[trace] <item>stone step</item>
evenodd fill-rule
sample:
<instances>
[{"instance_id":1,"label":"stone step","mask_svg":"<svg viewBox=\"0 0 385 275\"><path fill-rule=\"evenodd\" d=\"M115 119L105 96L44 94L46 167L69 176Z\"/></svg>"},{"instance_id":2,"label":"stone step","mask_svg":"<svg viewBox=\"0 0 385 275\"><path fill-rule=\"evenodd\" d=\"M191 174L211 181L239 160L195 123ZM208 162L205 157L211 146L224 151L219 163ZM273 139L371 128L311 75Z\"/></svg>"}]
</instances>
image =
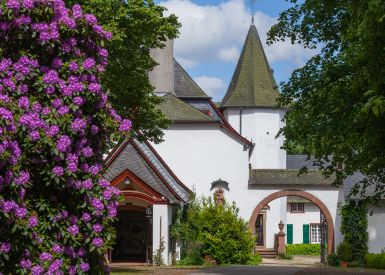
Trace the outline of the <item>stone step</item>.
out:
<instances>
[{"instance_id":1,"label":"stone step","mask_svg":"<svg viewBox=\"0 0 385 275\"><path fill-rule=\"evenodd\" d=\"M262 258L276 258L278 254L277 252L278 251L274 249L264 248L256 247L255 250Z\"/></svg>"}]
</instances>

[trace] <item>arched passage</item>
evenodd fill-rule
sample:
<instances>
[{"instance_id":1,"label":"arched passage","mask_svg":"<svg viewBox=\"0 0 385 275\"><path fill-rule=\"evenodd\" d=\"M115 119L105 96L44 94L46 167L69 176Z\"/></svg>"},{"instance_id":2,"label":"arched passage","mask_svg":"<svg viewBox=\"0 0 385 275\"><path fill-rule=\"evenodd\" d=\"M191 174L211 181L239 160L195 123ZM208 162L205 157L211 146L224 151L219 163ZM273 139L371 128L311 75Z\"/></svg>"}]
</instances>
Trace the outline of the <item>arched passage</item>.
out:
<instances>
[{"instance_id":1,"label":"arched passage","mask_svg":"<svg viewBox=\"0 0 385 275\"><path fill-rule=\"evenodd\" d=\"M276 199L287 196L296 196L304 198L315 204L318 207L325 217L326 221L328 225L328 238L327 242L328 246L328 253L329 255L333 252L334 248L334 226L332 217L328 209L324 203L315 196L311 194L304 191L298 190L283 190L274 193L268 196L259 203L255 208L250 218L249 223L249 227L252 232L255 232L255 228L256 220L263 207L265 207L267 204Z\"/></svg>"}]
</instances>

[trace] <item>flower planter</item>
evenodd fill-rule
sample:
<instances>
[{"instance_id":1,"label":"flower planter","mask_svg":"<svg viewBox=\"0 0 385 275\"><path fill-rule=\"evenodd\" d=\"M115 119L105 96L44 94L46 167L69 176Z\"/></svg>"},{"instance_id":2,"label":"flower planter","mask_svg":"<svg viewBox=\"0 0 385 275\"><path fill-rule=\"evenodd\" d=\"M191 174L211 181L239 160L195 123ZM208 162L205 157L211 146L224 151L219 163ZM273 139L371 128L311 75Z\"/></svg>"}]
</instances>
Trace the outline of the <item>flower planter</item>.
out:
<instances>
[{"instance_id":1,"label":"flower planter","mask_svg":"<svg viewBox=\"0 0 385 275\"><path fill-rule=\"evenodd\" d=\"M341 261L340 264L341 267L348 267L348 262Z\"/></svg>"}]
</instances>

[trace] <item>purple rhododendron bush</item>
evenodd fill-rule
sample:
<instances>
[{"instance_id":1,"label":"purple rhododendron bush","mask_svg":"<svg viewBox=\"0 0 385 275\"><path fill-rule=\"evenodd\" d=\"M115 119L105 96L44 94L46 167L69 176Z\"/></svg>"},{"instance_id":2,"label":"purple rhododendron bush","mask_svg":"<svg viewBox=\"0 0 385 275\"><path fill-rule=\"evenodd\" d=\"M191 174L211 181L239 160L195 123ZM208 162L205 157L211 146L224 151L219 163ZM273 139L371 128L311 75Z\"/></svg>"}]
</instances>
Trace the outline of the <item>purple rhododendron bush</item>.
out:
<instances>
[{"instance_id":1,"label":"purple rhododendron bush","mask_svg":"<svg viewBox=\"0 0 385 275\"><path fill-rule=\"evenodd\" d=\"M0 234L0 274L100 274L107 272L104 265L104 255L114 239L113 223L115 219L120 193L101 177L102 157L110 142L128 135L132 121L121 119L108 103L107 95L100 83L107 61L108 52L102 47L112 35L100 27L95 16L83 13L79 4L67 9L63 0L1 0L0 5Z\"/></svg>"}]
</instances>

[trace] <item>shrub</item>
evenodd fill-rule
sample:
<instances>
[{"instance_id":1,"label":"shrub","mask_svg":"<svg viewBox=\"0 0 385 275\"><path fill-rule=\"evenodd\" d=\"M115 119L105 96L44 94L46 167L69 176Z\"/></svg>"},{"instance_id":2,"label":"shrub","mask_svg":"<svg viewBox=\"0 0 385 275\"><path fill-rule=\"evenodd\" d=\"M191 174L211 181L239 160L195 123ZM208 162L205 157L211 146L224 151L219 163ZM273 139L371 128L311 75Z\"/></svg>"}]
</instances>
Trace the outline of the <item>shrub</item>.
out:
<instances>
[{"instance_id":1,"label":"shrub","mask_svg":"<svg viewBox=\"0 0 385 275\"><path fill-rule=\"evenodd\" d=\"M340 261L339 257L335 254L334 253L332 254L327 257L328 265L333 266L338 266L340 265Z\"/></svg>"},{"instance_id":2,"label":"shrub","mask_svg":"<svg viewBox=\"0 0 385 275\"><path fill-rule=\"evenodd\" d=\"M337 247L337 254L339 259L344 262L348 262L351 261L352 257L352 255L349 243L348 242L344 240L344 241L340 243Z\"/></svg>"},{"instance_id":3,"label":"shrub","mask_svg":"<svg viewBox=\"0 0 385 275\"><path fill-rule=\"evenodd\" d=\"M158 249L154 251L153 256L153 264L157 266L163 266L164 264L163 253L165 250L165 242L163 236L160 240L160 245Z\"/></svg>"},{"instance_id":4,"label":"shrub","mask_svg":"<svg viewBox=\"0 0 385 275\"><path fill-rule=\"evenodd\" d=\"M344 236L344 240L346 240L350 245L352 256L352 260L357 261L363 264L364 262L365 256L368 252L368 237L367 228L368 224L367 215L367 208L365 204L360 202L357 206L353 201L344 205L340 208L341 222L341 232Z\"/></svg>"},{"instance_id":5,"label":"shrub","mask_svg":"<svg viewBox=\"0 0 385 275\"><path fill-rule=\"evenodd\" d=\"M317 256L321 254L321 248L320 244L288 244L286 247L286 253L292 255L313 255ZM327 249L326 246L325 249Z\"/></svg>"},{"instance_id":6,"label":"shrub","mask_svg":"<svg viewBox=\"0 0 385 275\"><path fill-rule=\"evenodd\" d=\"M348 263L348 267L357 267L361 266L361 263L357 261L352 261Z\"/></svg>"},{"instance_id":7,"label":"shrub","mask_svg":"<svg viewBox=\"0 0 385 275\"><path fill-rule=\"evenodd\" d=\"M365 256L366 266L366 267L370 268L385 269L385 253L381 253L377 254L373 253L369 253Z\"/></svg>"},{"instance_id":8,"label":"shrub","mask_svg":"<svg viewBox=\"0 0 385 275\"><path fill-rule=\"evenodd\" d=\"M119 128L125 132L129 130L131 122L120 118L110 106L105 92L99 81L107 64L107 52L103 46L112 35L102 29L93 15L84 15L79 4L68 10L63 0L8 0L0 2L0 230L0 270L5 274L60 274L64 271L69 274L104 274L104 254L114 240L114 231L112 225L116 215L119 192L101 177L103 153L108 149L108 142L117 140L120 135L114 136Z\"/></svg>"},{"instance_id":9,"label":"shrub","mask_svg":"<svg viewBox=\"0 0 385 275\"><path fill-rule=\"evenodd\" d=\"M376 262L377 260L377 254L372 253L368 253L365 257L366 265L366 267L371 268L375 268L377 264Z\"/></svg>"},{"instance_id":10,"label":"shrub","mask_svg":"<svg viewBox=\"0 0 385 275\"><path fill-rule=\"evenodd\" d=\"M285 253L279 253L278 256L279 259L291 260L293 259L293 255L292 255Z\"/></svg>"},{"instance_id":11,"label":"shrub","mask_svg":"<svg viewBox=\"0 0 385 275\"><path fill-rule=\"evenodd\" d=\"M246 264L249 265L255 265L253 266L259 265L262 261L262 256L257 253L255 253L255 254L251 256L249 260L248 260Z\"/></svg>"},{"instance_id":12,"label":"shrub","mask_svg":"<svg viewBox=\"0 0 385 275\"><path fill-rule=\"evenodd\" d=\"M191 243L188 248L185 248L185 254L182 260L178 261L178 265L203 265L204 261L202 257L201 256L201 244L197 243Z\"/></svg>"},{"instance_id":13,"label":"shrub","mask_svg":"<svg viewBox=\"0 0 385 275\"><path fill-rule=\"evenodd\" d=\"M201 243L201 256L208 256L216 260L217 264L246 264L249 260L254 260L252 252L255 243L255 239L250 232L246 222L238 216L238 210L234 204L231 205L227 203L216 205L211 198L203 198L200 200L193 200L188 207L178 213L177 221L171 231L174 238L185 248L194 243ZM186 256L186 251L182 255L183 260Z\"/></svg>"}]
</instances>

